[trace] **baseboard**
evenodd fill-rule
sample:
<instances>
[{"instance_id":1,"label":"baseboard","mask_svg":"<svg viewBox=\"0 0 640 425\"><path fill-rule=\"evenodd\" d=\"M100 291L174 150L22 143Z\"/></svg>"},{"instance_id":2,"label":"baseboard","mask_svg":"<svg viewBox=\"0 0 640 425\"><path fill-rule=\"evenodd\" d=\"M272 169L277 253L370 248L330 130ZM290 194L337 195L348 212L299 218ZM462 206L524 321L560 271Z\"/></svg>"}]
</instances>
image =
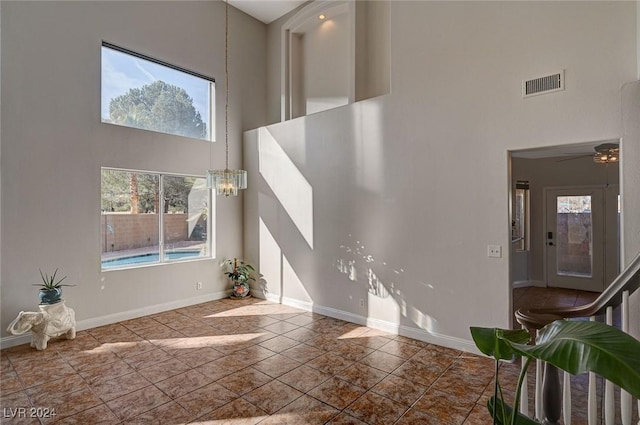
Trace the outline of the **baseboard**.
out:
<instances>
[{"instance_id":1,"label":"baseboard","mask_svg":"<svg viewBox=\"0 0 640 425\"><path fill-rule=\"evenodd\" d=\"M380 330L393 334L407 337L421 341L467 352L482 355L473 342L469 340L466 340L428 331L421 329L373 318L369 318L364 316L336 309L294 299L266 293L257 295L260 298L308 311L313 312L334 318Z\"/></svg>"},{"instance_id":2,"label":"baseboard","mask_svg":"<svg viewBox=\"0 0 640 425\"><path fill-rule=\"evenodd\" d=\"M163 312L228 297L231 291L220 291L220 292L208 294L196 297L174 301L166 303L154 305L138 309L130 310L93 318L77 321L75 330L80 331L94 328L140 317ZM19 345L30 343L31 339L31 332L21 335L13 335L0 338L0 349L3 349Z\"/></svg>"},{"instance_id":3,"label":"baseboard","mask_svg":"<svg viewBox=\"0 0 640 425\"><path fill-rule=\"evenodd\" d=\"M533 287L545 287L547 286L545 282L544 281L526 280L524 281L514 281L512 285L512 288L516 288Z\"/></svg>"},{"instance_id":4,"label":"baseboard","mask_svg":"<svg viewBox=\"0 0 640 425\"><path fill-rule=\"evenodd\" d=\"M252 296L259 298L311 312L384 331L392 334L404 336L421 341L476 354L480 354L472 341L457 338L387 321L367 317L349 312L291 298L270 294L261 293L254 291ZM197 297L165 303L89 319L78 321L75 328L79 331L84 330L171 310L214 300L225 298L229 295L229 290ZM31 333L21 335L4 337L0 339L0 349L28 343L31 339Z\"/></svg>"}]
</instances>

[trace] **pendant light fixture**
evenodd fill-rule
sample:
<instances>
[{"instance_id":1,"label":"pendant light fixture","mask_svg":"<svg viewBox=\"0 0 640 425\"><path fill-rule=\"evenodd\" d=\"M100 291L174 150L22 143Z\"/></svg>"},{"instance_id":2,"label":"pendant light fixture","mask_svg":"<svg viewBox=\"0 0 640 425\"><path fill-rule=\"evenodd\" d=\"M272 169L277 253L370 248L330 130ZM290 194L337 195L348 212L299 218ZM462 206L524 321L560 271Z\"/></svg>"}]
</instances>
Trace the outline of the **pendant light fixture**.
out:
<instances>
[{"instance_id":1,"label":"pendant light fixture","mask_svg":"<svg viewBox=\"0 0 640 425\"><path fill-rule=\"evenodd\" d=\"M225 94L225 168L216 170L208 170L207 175L207 187L215 190L217 195L232 196L237 196L238 190L247 188L247 172L244 170L233 170L229 169L228 160L228 153L229 149L228 140L228 116L229 94L228 50L229 29L228 18L228 0L225 0Z\"/></svg>"}]
</instances>

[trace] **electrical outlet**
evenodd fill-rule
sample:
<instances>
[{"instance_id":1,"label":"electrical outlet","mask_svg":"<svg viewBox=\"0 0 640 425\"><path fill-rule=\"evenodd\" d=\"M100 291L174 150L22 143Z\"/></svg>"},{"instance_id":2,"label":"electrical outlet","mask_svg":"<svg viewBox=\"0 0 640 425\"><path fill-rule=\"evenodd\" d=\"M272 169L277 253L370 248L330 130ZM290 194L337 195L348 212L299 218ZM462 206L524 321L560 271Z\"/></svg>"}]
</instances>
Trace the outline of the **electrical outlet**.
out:
<instances>
[{"instance_id":1,"label":"electrical outlet","mask_svg":"<svg viewBox=\"0 0 640 425\"><path fill-rule=\"evenodd\" d=\"M500 245L488 245L487 253L488 257L501 258L502 256L502 249Z\"/></svg>"},{"instance_id":2,"label":"electrical outlet","mask_svg":"<svg viewBox=\"0 0 640 425\"><path fill-rule=\"evenodd\" d=\"M202 288L202 282L197 282L196 285L196 290L201 290Z\"/></svg>"},{"instance_id":3,"label":"electrical outlet","mask_svg":"<svg viewBox=\"0 0 640 425\"><path fill-rule=\"evenodd\" d=\"M366 307L365 306L364 299L360 299L359 302L359 306L362 308Z\"/></svg>"}]
</instances>

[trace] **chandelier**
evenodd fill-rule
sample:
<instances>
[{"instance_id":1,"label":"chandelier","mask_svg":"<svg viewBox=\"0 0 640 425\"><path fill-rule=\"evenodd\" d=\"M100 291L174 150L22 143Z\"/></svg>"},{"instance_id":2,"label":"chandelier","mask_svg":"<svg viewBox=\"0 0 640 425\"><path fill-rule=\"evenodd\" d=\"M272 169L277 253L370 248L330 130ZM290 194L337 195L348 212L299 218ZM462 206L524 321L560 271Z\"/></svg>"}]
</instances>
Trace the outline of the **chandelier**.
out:
<instances>
[{"instance_id":1,"label":"chandelier","mask_svg":"<svg viewBox=\"0 0 640 425\"><path fill-rule=\"evenodd\" d=\"M229 94L228 50L229 29L228 18L228 0L225 0L225 94L225 169L207 170L207 188L215 189L216 195L233 196L237 196L238 190L247 188L247 172L244 170L233 170L229 169L228 160L229 145L228 144L228 116Z\"/></svg>"}]
</instances>

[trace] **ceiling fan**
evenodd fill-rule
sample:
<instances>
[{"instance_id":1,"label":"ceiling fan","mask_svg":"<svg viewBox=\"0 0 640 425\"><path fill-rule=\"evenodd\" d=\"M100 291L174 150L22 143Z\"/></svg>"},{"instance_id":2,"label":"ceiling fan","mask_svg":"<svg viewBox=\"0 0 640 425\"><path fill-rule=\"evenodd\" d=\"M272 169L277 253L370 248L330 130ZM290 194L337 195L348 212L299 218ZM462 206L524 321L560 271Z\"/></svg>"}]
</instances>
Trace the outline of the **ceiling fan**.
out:
<instances>
[{"instance_id":1,"label":"ceiling fan","mask_svg":"<svg viewBox=\"0 0 640 425\"><path fill-rule=\"evenodd\" d=\"M593 161L596 163L603 164L615 163L619 162L620 155L618 143L604 143L594 147L594 153L571 157L570 158L560 159L559 162L563 161L567 161L590 156L593 157Z\"/></svg>"},{"instance_id":2,"label":"ceiling fan","mask_svg":"<svg viewBox=\"0 0 640 425\"><path fill-rule=\"evenodd\" d=\"M594 159L594 162L603 164L612 163L618 162L620 157L619 152L619 143L605 143L600 145L599 145L594 148L595 152L593 159Z\"/></svg>"}]
</instances>

